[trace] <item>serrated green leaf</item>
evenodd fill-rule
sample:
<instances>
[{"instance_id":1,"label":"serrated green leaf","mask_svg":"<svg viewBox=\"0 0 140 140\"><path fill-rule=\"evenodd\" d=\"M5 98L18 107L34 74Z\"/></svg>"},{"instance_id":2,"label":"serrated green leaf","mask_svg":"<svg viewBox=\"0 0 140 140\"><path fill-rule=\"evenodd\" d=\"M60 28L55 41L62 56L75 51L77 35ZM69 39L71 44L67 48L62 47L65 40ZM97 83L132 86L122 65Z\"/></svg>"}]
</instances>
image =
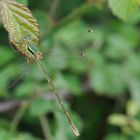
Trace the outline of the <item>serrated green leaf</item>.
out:
<instances>
[{"instance_id":1,"label":"serrated green leaf","mask_svg":"<svg viewBox=\"0 0 140 140\"><path fill-rule=\"evenodd\" d=\"M114 15L118 16L120 18L125 21L126 21L131 18L136 11L137 11L138 7L138 2L140 1L136 0L135 1L133 0L108 0L109 6L111 9Z\"/></svg>"},{"instance_id":2,"label":"serrated green leaf","mask_svg":"<svg viewBox=\"0 0 140 140\"><path fill-rule=\"evenodd\" d=\"M8 31L10 43L17 47L17 48L19 51L27 56L29 55L28 52L28 50L26 48L28 42L30 41L30 44L33 45L37 46L38 45L39 37L39 32L38 25L36 20L32 15L30 11L27 7L22 5L23 4L18 3L14 0L1 0L0 3L0 17L2 21L4 28Z\"/></svg>"}]
</instances>

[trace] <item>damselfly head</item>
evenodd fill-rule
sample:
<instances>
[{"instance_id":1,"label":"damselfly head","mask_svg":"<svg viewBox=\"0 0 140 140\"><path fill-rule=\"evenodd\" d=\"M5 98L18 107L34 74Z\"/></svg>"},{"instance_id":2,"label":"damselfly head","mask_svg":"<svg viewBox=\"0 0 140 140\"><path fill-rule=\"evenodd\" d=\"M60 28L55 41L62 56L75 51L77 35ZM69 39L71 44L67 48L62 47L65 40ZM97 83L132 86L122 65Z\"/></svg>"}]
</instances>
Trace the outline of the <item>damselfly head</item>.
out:
<instances>
[{"instance_id":1,"label":"damselfly head","mask_svg":"<svg viewBox=\"0 0 140 140\"><path fill-rule=\"evenodd\" d=\"M28 35L26 36L24 36L17 41L16 41L15 45L18 51L22 53L24 55L30 60L40 60L42 58L42 54L39 50L37 46L38 45L34 45L37 43L34 42L32 37Z\"/></svg>"},{"instance_id":2,"label":"damselfly head","mask_svg":"<svg viewBox=\"0 0 140 140\"><path fill-rule=\"evenodd\" d=\"M80 56L84 57L86 54L84 53L80 53Z\"/></svg>"},{"instance_id":3,"label":"damselfly head","mask_svg":"<svg viewBox=\"0 0 140 140\"><path fill-rule=\"evenodd\" d=\"M28 56L26 56L30 58L29 59L33 60L31 59L35 60L39 60L42 59L42 54L39 50L38 47L33 45L34 46L27 46L27 48Z\"/></svg>"},{"instance_id":4,"label":"damselfly head","mask_svg":"<svg viewBox=\"0 0 140 140\"><path fill-rule=\"evenodd\" d=\"M88 29L89 34L90 33L93 33L93 30L92 29Z\"/></svg>"}]
</instances>

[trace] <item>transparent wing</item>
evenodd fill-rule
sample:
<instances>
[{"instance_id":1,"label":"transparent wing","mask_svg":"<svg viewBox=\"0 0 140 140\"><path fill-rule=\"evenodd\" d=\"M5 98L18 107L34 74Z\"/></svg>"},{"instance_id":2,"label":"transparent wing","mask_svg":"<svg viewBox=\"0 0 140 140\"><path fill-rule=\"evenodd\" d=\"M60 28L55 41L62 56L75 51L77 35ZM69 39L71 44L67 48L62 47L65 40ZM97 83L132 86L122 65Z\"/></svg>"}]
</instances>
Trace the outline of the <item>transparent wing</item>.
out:
<instances>
[{"instance_id":1,"label":"transparent wing","mask_svg":"<svg viewBox=\"0 0 140 140\"><path fill-rule=\"evenodd\" d=\"M51 75L56 72L54 71L65 70L73 70L78 72L82 72L86 70L87 68L87 64L88 64L86 59L87 55L88 55L87 50L92 47L96 47L94 45L97 40L98 36L98 31L93 27L83 27L82 25L81 29L77 29L76 27L77 26L73 27L69 26L70 30L64 29L62 30L57 33L48 41L48 39L41 41L40 46L41 51L42 49L43 55L43 62ZM43 76L38 69L38 68L35 64L31 62L29 63L25 60L20 61L22 57L19 55L17 59L19 60L19 62L14 61L17 64L10 66L12 65L8 66L12 68L10 68L4 67L6 68L1 71L0 72L0 78L5 80L0 80L1 81L5 81L6 83L1 82L0 87L4 87L1 85L7 85L7 91L13 89L13 87L21 85L19 83L25 79L27 78L28 80L33 79L31 80L32 82L34 78L37 81L43 79ZM15 56L15 51L13 53ZM16 53L17 56L18 54L19 53ZM22 62L25 61L24 63Z\"/></svg>"},{"instance_id":2,"label":"transparent wing","mask_svg":"<svg viewBox=\"0 0 140 140\"><path fill-rule=\"evenodd\" d=\"M2 96L4 93L5 97L10 90L11 93L13 89L14 90L15 87L19 85L21 80L22 80L23 75L26 73L25 68L26 70L25 65L26 64L22 62L20 63L21 62L14 63L13 61L12 65L5 66L4 68L0 70L0 89Z\"/></svg>"},{"instance_id":3,"label":"transparent wing","mask_svg":"<svg viewBox=\"0 0 140 140\"><path fill-rule=\"evenodd\" d=\"M94 47L96 47L95 42L97 40L98 36L98 31L94 28L90 27L86 27L81 30L76 32L75 29L71 30L71 32L66 34L63 31L54 36L53 41L51 42L54 42L50 45L44 42L44 44L42 44L43 48L45 48L45 50L43 50L43 59L44 63L47 63L50 67L58 69L61 68L63 69L68 68L69 63L73 60L73 61L77 62L76 61L84 62L85 64L86 56L88 55L87 52L88 49ZM81 65L83 64L78 64Z\"/></svg>"}]
</instances>

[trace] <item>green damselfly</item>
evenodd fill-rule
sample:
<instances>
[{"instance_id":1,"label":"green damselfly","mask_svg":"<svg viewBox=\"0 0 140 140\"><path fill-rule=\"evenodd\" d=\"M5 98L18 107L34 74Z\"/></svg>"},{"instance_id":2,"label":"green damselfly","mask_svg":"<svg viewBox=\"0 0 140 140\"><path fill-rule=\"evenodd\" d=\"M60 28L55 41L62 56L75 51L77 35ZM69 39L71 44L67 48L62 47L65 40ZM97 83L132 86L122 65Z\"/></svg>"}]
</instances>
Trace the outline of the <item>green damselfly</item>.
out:
<instances>
[{"instance_id":1,"label":"green damselfly","mask_svg":"<svg viewBox=\"0 0 140 140\"><path fill-rule=\"evenodd\" d=\"M72 129L75 135L78 136L79 134L78 130L76 128L71 120L71 119L68 114L64 107L60 98L56 91L56 89L51 79L48 75L47 71L46 70L42 64L41 61L42 57L42 53L39 50L37 46L33 45L30 45L33 43L30 43L30 38L32 37L28 36L24 36L21 40L21 42L16 42L16 43L20 45L20 43L22 43L22 41L26 43L26 46L25 46L23 54L26 56L29 61L31 60L35 60L43 72L46 79L50 85L52 89L54 94L57 98L59 103L62 108L62 109L66 116L68 121L69 122ZM73 53L79 57L82 57L86 55L84 51L84 47L82 45L82 47L78 49L73 47L68 47L68 50L71 50L72 54L73 54ZM94 32L91 30L87 30L86 29L85 34L90 32L90 33ZM77 40L77 36L81 37L81 33L80 35L76 35L74 38L76 39L74 40ZM57 56L54 55L53 57L59 57L59 54L58 56L56 55ZM90 40L93 36L93 34L89 36L91 36ZM71 40L73 39L68 39L68 41ZM47 58L45 57L44 57L45 59ZM71 45L70 43L69 45ZM71 57L73 57L72 55ZM88 43L88 40L87 41ZM86 45L87 47L87 44ZM47 56L47 53L46 54Z\"/></svg>"}]
</instances>

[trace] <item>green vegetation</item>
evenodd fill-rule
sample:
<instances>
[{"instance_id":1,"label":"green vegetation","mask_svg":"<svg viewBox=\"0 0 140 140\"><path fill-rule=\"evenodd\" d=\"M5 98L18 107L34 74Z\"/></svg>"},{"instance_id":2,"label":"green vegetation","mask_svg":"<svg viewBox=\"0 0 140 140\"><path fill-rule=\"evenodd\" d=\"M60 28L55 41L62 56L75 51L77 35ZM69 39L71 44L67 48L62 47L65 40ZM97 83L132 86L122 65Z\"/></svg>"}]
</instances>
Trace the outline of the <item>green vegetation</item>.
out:
<instances>
[{"instance_id":1,"label":"green vegetation","mask_svg":"<svg viewBox=\"0 0 140 140\"><path fill-rule=\"evenodd\" d=\"M11 48L8 42L8 36L0 21L0 114L0 140L85 140L140 140L140 86L140 51L139 47L140 41L139 37L140 11L139 7L140 0L72 0L68 1L64 0L16 0L29 8L38 22L40 30L40 37L39 48L43 55L43 63L52 79L55 86L74 122L80 131L80 137L75 137L71 131L68 123L55 98L52 94L51 88L50 88L38 66L34 62L30 62L19 53L15 48Z\"/></svg>"}]
</instances>

